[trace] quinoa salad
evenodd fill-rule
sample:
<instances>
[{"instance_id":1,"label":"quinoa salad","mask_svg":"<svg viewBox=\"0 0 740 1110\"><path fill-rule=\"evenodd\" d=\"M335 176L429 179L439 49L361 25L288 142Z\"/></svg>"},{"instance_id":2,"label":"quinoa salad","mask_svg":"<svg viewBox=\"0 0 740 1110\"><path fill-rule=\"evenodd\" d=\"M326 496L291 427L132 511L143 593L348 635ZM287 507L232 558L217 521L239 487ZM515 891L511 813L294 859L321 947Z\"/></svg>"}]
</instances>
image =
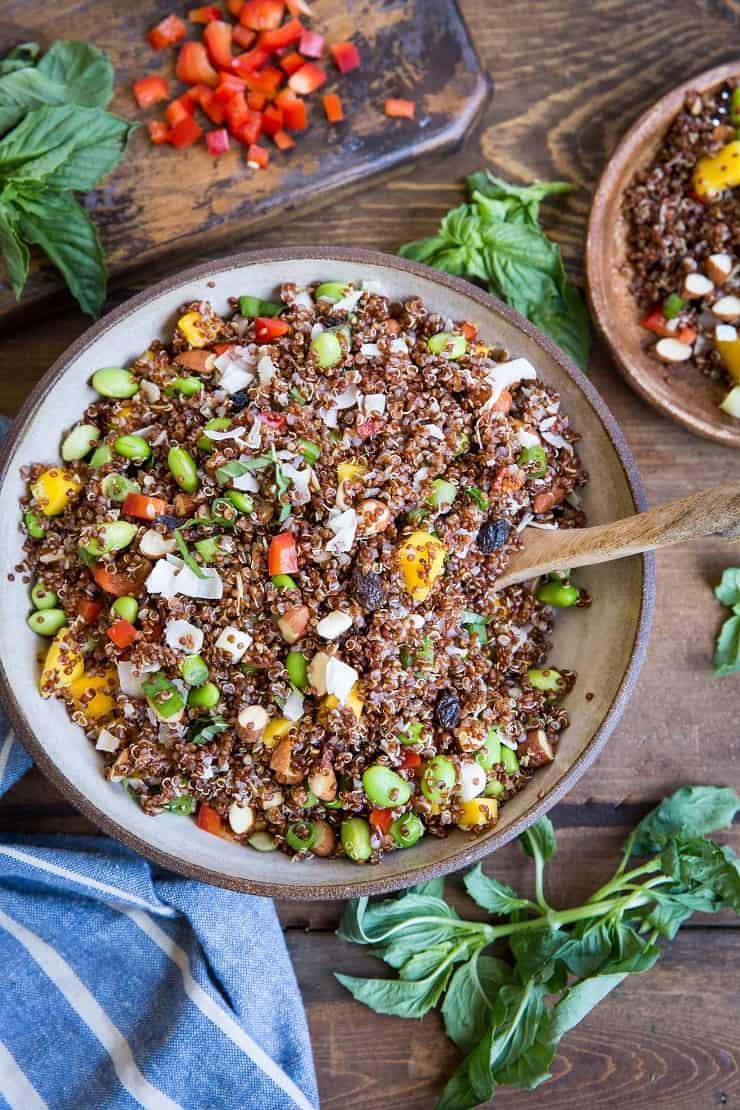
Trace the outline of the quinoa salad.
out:
<instances>
[{"instance_id":1,"label":"quinoa salad","mask_svg":"<svg viewBox=\"0 0 740 1110\"><path fill-rule=\"evenodd\" d=\"M636 175L624 195L622 207L627 226L627 258L630 288L643 314L640 323L649 335L645 346L666 365L689 364L702 374L731 389L720 407L729 415L740 418L740 196L740 77L708 93L689 92L652 163Z\"/></svg>"},{"instance_id":2,"label":"quinoa salad","mask_svg":"<svg viewBox=\"0 0 740 1110\"><path fill-rule=\"evenodd\" d=\"M557 393L545 386L531 364L479 335L475 322L444 319L414 297L391 302L377 283L321 282L302 288L286 282L272 301L236 296L223 318L204 300L183 306L169 346L154 341L130 367L90 368L95 398L74 427L61 431L61 462L39 462L23 470L24 561L15 569L31 590L30 628L41 636L39 694L64 699L69 715L99 751L112 789L126 789L146 813L192 816L202 829L260 851L281 850L298 858L341 855L362 864L457 827L477 836L496 824L500 807L556 756L558 739L569 721L560 701L574 684L574 673L546 665L555 608L587 606L591 599L562 574L496 591L495 584L526 529L583 526L578 489L587 479Z\"/></svg>"}]
</instances>

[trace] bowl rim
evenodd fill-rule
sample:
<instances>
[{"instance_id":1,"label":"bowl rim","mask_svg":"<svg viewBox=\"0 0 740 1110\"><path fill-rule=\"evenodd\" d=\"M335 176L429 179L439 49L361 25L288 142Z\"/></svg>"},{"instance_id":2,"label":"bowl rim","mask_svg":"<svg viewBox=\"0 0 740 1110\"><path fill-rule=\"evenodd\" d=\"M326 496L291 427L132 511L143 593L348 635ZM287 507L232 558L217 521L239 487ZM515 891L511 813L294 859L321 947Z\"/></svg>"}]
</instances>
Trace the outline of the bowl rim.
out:
<instances>
[{"instance_id":1,"label":"bowl rim","mask_svg":"<svg viewBox=\"0 0 740 1110\"><path fill-rule=\"evenodd\" d=\"M642 113L623 136L608 159L599 178L590 209L585 244L585 265L587 297L593 318L621 374L631 387L652 407L692 433L725 446L740 448L740 427L709 419L698 413L666 402L653 388L653 375L641 373L641 367L648 365L645 354L637 366L623 353L618 331L611 314L606 254L600 247L605 214L623 169L633 160L643 139L650 140L667 127L678 112L688 91L695 90L704 93L716 87L729 78L740 74L740 58L703 71L669 90ZM614 262L611 249L607 257ZM615 236L610 236L609 241L613 245ZM634 170L639 168L635 161Z\"/></svg>"},{"instance_id":2,"label":"bowl rim","mask_svg":"<svg viewBox=\"0 0 740 1110\"><path fill-rule=\"evenodd\" d=\"M458 871L514 839L564 797L604 748L630 697L645 658L655 596L655 570L653 553L641 555L642 573L640 611L628 665L602 721L585 748L552 790L540 798L535 791L529 808L500 833L465 842L448 860L408 868L402 875L384 876L377 867L368 867L369 876L359 875L356 880L314 885L275 883L225 875L201 865L189 863L147 842L104 813L59 770L31 728L9 682L4 663L0 657L0 694L15 732L42 773L77 810L103 832L154 863L189 878L241 892L274 898L308 901L342 899L389 892ZM157 283L128 299L92 325L59 356L29 394L3 444L0 486L15 463L15 450L42 402L63 376L69 363L78 357L104 333L158 297L194 280L207 281L214 271L221 272L267 262L288 263L293 260L344 261L386 267L429 280L457 292L504 319L549 354L575 383L604 426L621 464L630 493L638 511L646 509L647 502L637 467L622 431L598 392L580 369L548 338L523 317L488 293L465 280L383 252L343 247L303 245L239 253L191 267Z\"/></svg>"}]
</instances>

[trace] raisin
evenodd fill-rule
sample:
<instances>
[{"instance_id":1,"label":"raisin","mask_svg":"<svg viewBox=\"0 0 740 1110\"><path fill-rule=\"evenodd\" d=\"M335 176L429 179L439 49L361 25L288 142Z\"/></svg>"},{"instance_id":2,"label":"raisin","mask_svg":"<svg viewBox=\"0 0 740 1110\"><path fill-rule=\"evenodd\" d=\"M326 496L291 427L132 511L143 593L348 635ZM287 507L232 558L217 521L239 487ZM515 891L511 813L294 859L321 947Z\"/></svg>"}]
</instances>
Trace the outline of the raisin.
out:
<instances>
[{"instance_id":1,"label":"raisin","mask_svg":"<svg viewBox=\"0 0 740 1110\"><path fill-rule=\"evenodd\" d=\"M244 409L249 403L249 396L245 391L240 390L232 394L230 398L233 412L238 412Z\"/></svg>"},{"instance_id":2,"label":"raisin","mask_svg":"<svg viewBox=\"0 0 740 1110\"><path fill-rule=\"evenodd\" d=\"M459 698L454 690L448 688L440 691L435 706L435 716L438 723L443 729L452 729L457 725L460 719L461 709Z\"/></svg>"},{"instance_id":3,"label":"raisin","mask_svg":"<svg viewBox=\"0 0 740 1110\"><path fill-rule=\"evenodd\" d=\"M478 548L485 554L489 554L499 549L505 544L510 532L510 525L504 518L494 520L487 520L481 525L476 540Z\"/></svg>"},{"instance_id":4,"label":"raisin","mask_svg":"<svg viewBox=\"0 0 740 1110\"><path fill-rule=\"evenodd\" d=\"M384 596L381 577L373 571L364 573L355 565L352 576L352 590L355 597L365 611L372 612L382 607Z\"/></svg>"}]
</instances>

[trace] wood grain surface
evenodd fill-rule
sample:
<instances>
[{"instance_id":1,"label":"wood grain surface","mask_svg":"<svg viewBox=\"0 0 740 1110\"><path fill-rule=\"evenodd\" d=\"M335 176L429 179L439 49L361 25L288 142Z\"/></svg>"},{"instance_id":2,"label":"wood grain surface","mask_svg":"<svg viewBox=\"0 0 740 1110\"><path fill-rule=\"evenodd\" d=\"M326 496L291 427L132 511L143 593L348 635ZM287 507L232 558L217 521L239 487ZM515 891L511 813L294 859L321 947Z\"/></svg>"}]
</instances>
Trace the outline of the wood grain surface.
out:
<instances>
[{"instance_id":1,"label":"wood grain surface","mask_svg":"<svg viewBox=\"0 0 740 1110\"><path fill-rule=\"evenodd\" d=\"M432 233L443 211L462 199L461 178L485 163L509 178L562 177L576 181L580 191L547 210L548 228L563 245L568 266L578 278L590 193L608 155L625 129L657 97L688 75L732 58L740 41L740 4L735 0L654 0L649 5L621 0L510 0L508 4L463 0L462 7L480 57L495 76L495 97L461 152L338 203L261 232L258 239L234 238L231 248L329 241L394 251L401 241ZM611 873L618 846L631 826L660 796L686 782L738 783L738 680L709 677L713 641L724 614L711 592L724 566L740 564L740 543L713 537L657 553L657 604L648 658L630 706L600 759L553 815L560 832L560 849L551 865L550 896L560 907L580 899ZM686 1110L740 1105L740 1056L738 975L740 936L735 918L702 918L683 930L653 971L629 981L602 1003L563 1043L551 1082L536 1092L498 1094L495 1105L590 1110L595 1107ZM308 1010L324 1108L362 1110L429 1108L456 1059L434 1015L420 1024L375 1016L342 993L330 970L366 974L374 961L333 937L339 906L287 904L279 908ZM659 415L628 390L602 346L596 345L589 374L620 422L640 466L651 506L739 476L736 452L697 439ZM85 325L83 317L67 309L39 314L28 326L0 330L0 411L15 412L32 384ZM34 773L0 802L0 832L93 831ZM486 871L519 885L529 869L513 844L487 860ZM143 267L113 289L112 304L168 272L167 260ZM470 911L456 878L449 882L459 910ZM184 261L203 260L210 252L201 243ZM740 851L739 826L727 838Z\"/></svg>"}]
</instances>

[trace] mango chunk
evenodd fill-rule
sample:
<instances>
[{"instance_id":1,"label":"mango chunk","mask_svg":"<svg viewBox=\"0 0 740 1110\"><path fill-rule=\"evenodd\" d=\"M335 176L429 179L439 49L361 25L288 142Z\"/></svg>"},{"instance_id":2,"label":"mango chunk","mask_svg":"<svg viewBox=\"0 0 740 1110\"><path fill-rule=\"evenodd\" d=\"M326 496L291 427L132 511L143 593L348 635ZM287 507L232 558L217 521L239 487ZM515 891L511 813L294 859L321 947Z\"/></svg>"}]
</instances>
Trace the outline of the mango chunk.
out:
<instances>
[{"instance_id":1,"label":"mango chunk","mask_svg":"<svg viewBox=\"0 0 740 1110\"><path fill-rule=\"evenodd\" d=\"M268 750L276 747L278 741L296 727L296 722L283 717L277 717L270 720L265 728L263 736L263 741Z\"/></svg>"},{"instance_id":2,"label":"mango chunk","mask_svg":"<svg viewBox=\"0 0 740 1110\"><path fill-rule=\"evenodd\" d=\"M42 473L31 488L34 499L45 516L55 516L61 514L78 496L82 487L82 481L76 474L59 467L52 467Z\"/></svg>"},{"instance_id":3,"label":"mango chunk","mask_svg":"<svg viewBox=\"0 0 740 1110\"><path fill-rule=\"evenodd\" d=\"M196 312L189 312L182 316L178 321L178 328L190 345L197 348L204 347L209 341L207 334L201 328L202 317Z\"/></svg>"},{"instance_id":4,"label":"mango chunk","mask_svg":"<svg viewBox=\"0 0 740 1110\"><path fill-rule=\"evenodd\" d=\"M353 480L362 477L367 471L367 465L360 463L355 463L345 462L339 464L337 468L338 480L339 484L349 480Z\"/></svg>"},{"instance_id":5,"label":"mango chunk","mask_svg":"<svg viewBox=\"0 0 740 1110\"><path fill-rule=\"evenodd\" d=\"M715 346L718 351L729 374L736 383L740 383L740 337L733 340L721 340L715 339Z\"/></svg>"},{"instance_id":6,"label":"mango chunk","mask_svg":"<svg viewBox=\"0 0 740 1110\"><path fill-rule=\"evenodd\" d=\"M479 797L462 803L461 814L458 820L458 827L464 830L496 824L498 816L498 805L496 800L492 798Z\"/></svg>"},{"instance_id":7,"label":"mango chunk","mask_svg":"<svg viewBox=\"0 0 740 1110\"><path fill-rule=\"evenodd\" d=\"M48 649L42 668L39 684L41 696L45 698L56 694L59 690L67 688L84 674L84 664L81 653L72 639L69 627L64 627L57 634Z\"/></svg>"},{"instance_id":8,"label":"mango chunk","mask_svg":"<svg viewBox=\"0 0 740 1110\"><path fill-rule=\"evenodd\" d=\"M115 694L118 688L117 675L114 670L107 670L103 674L93 675L82 674L69 684L68 692L77 709L81 710L88 722L99 720L112 712L115 707ZM93 698L83 706L80 700L91 690L95 691Z\"/></svg>"},{"instance_id":9,"label":"mango chunk","mask_svg":"<svg viewBox=\"0 0 740 1110\"><path fill-rule=\"evenodd\" d=\"M446 551L444 544L439 539L424 531L415 531L405 538L399 550L399 561L406 589L415 600L424 600L429 594L434 583L442 572Z\"/></svg>"},{"instance_id":10,"label":"mango chunk","mask_svg":"<svg viewBox=\"0 0 740 1110\"><path fill-rule=\"evenodd\" d=\"M726 145L715 154L703 157L698 160L693 175L693 189L698 197L711 199L727 189L740 185L740 140L736 139Z\"/></svg>"},{"instance_id":11,"label":"mango chunk","mask_svg":"<svg viewBox=\"0 0 740 1110\"><path fill-rule=\"evenodd\" d=\"M361 719L364 706L364 702L359 695L357 684L355 684L349 694L345 707L351 709L357 721ZM327 712L340 707L339 699L334 694L328 694L322 700L322 706Z\"/></svg>"}]
</instances>

